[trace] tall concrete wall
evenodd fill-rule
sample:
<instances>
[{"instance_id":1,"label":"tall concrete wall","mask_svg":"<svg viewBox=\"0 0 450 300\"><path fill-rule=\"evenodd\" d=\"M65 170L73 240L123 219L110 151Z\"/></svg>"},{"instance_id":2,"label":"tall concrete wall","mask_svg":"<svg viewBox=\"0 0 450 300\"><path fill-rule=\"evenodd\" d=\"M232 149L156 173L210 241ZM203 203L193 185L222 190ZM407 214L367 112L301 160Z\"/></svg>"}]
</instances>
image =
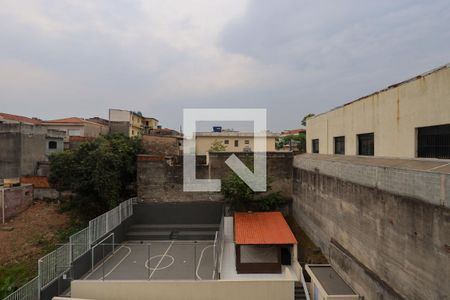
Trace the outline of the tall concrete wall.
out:
<instances>
[{"instance_id":1,"label":"tall concrete wall","mask_svg":"<svg viewBox=\"0 0 450 300\"><path fill-rule=\"evenodd\" d=\"M448 192L449 175L438 174L439 181L429 180L433 173L391 168L384 168L377 178L392 181L391 184L377 184L374 166L348 163L344 166L332 161L316 160L301 155L296 157L294 162L293 209L295 219L311 238L324 252L335 269L356 291L367 299L450 299L450 211L446 198L442 198L442 187Z\"/></svg>"},{"instance_id":2,"label":"tall concrete wall","mask_svg":"<svg viewBox=\"0 0 450 300\"><path fill-rule=\"evenodd\" d=\"M142 155L138 157L138 173L137 177L138 189L138 197L143 200L152 202L189 201L218 201L223 199L221 193L191 192L183 192L183 168L182 157L177 157L173 160L166 160L164 156L158 156ZM292 184L292 165L293 155L289 152L269 152L267 155L267 171L268 179L273 191L280 191L286 196L291 196ZM209 153L208 165L199 163L203 160L202 156L197 157L196 177L199 179L221 179L228 175L231 171L224 161L232 154L223 152ZM243 162L253 154L246 153L235 153Z\"/></svg>"}]
</instances>

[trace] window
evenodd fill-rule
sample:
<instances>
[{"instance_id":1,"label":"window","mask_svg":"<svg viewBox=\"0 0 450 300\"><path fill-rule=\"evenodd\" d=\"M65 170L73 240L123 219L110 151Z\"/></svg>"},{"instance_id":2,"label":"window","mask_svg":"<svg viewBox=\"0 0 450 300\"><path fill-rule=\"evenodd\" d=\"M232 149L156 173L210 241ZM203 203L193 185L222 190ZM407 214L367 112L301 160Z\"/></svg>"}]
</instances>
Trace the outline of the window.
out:
<instances>
[{"instance_id":1,"label":"window","mask_svg":"<svg viewBox=\"0 0 450 300\"><path fill-rule=\"evenodd\" d=\"M313 139L312 142L312 153L319 153L319 139Z\"/></svg>"},{"instance_id":2,"label":"window","mask_svg":"<svg viewBox=\"0 0 450 300\"><path fill-rule=\"evenodd\" d=\"M417 157L429 158L450 159L450 123L445 125L432 126L419 128L417 130Z\"/></svg>"},{"instance_id":3,"label":"window","mask_svg":"<svg viewBox=\"0 0 450 300\"><path fill-rule=\"evenodd\" d=\"M357 135L358 145L358 155L374 156L374 133L368 133L366 134L361 134Z\"/></svg>"},{"instance_id":4,"label":"window","mask_svg":"<svg viewBox=\"0 0 450 300\"><path fill-rule=\"evenodd\" d=\"M229 140L224 140L224 144L227 145L229 144Z\"/></svg>"},{"instance_id":5,"label":"window","mask_svg":"<svg viewBox=\"0 0 450 300\"><path fill-rule=\"evenodd\" d=\"M239 146L239 141L237 140L234 141L234 146L237 147Z\"/></svg>"},{"instance_id":6,"label":"window","mask_svg":"<svg viewBox=\"0 0 450 300\"><path fill-rule=\"evenodd\" d=\"M81 136L81 130L79 129L69 129L68 132L69 136Z\"/></svg>"},{"instance_id":7,"label":"window","mask_svg":"<svg viewBox=\"0 0 450 300\"><path fill-rule=\"evenodd\" d=\"M48 146L49 149L57 149L57 142L55 141L49 141Z\"/></svg>"},{"instance_id":8,"label":"window","mask_svg":"<svg viewBox=\"0 0 450 300\"><path fill-rule=\"evenodd\" d=\"M249 140L245 140L245 144L249 144Z\"/></svg>"},{"instance_id":9,"label":"window","mask_svg":"<svg viewBox=\"0 0 450 300\"><path fill-rule=\"evenodd\" d=\"M334 153L337 154L345 154L345 136L341 136L337 137L334 137Z\"/></svg>"}]
</instances>

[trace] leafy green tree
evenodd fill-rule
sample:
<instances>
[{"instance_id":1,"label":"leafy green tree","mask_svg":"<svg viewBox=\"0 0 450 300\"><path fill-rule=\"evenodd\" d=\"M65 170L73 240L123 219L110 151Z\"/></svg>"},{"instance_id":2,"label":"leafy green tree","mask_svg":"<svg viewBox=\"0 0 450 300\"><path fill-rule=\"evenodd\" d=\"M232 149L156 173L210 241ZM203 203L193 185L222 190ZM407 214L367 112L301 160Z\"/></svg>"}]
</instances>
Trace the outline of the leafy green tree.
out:
<instances>
[{"instance_id":1,"label":"leafy green tree","mask_svg":"<svg viewBox=\"0 0 450 300\"><path fill-rule=\"evenodd\" d=\"M214 140L214 141L211 145L209 151L212 152L222 152L226 151L226 147L223 142L218 140Z\"/></svg>"},{"instance_id":2,"label":"leafy green tree","mask_svg":"<svg viewBox=\"0 0 450 300\"><path fill-rule=\"evenodd\" d=\"M50 167L49 184L59 192L70 191L74 193L74 197L69 202L70 207L80 211L84 217L89 218L116 206L120 201L136 194L136 155L144 152L140 138L130 138L123 135L109 135L100 137L92 141L81 144L78 148L50 155Z\"/></svg>"},{"instance_id":3,"label":"leafy green tree","mask_svg":"<svg viewBox=\"0 0 450 300\"><path fill-rule=\"evenodd\" d=\"M281 149L286 145L292 144L293 149L295 149L302 153L306 152L306 137L305 133L299 133L297 134L293 134L280 138L276 146L277 146L278 149Z\"/></svg>"},{"instance_id":4,"label":"leafy green tree","mask_svg":"<svg viewBox=\"0 0 450 300\"><path fill-rule=\"evenodd\" d=\"M306 126L306 122L308 118L315 116L315 114L311 113L310 113L305 116L303 118L301 122L301 125L305 127Z\"/></svg>"}]
</instances>

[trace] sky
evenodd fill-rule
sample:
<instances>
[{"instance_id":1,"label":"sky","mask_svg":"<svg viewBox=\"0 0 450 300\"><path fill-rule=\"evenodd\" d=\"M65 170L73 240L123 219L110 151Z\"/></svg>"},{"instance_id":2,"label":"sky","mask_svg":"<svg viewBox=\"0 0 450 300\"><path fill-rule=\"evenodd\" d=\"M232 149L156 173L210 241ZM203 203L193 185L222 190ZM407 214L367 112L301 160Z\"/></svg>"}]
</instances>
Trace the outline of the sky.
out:
<instances>
[{"instance_id":1,"label":"sky","mask_svg":"<svg viewBox=\"0 0 450 300\"><path fill-rule=\"evenodd\" d=\"M86 118L96 116L107 118L109 107L140 111L146 116L159 118L161 126L180 129L183 108L267 108L269 130L277 131L299 127L302 117L309 113L320 113L450 62L450 0L328 0L247 0L113 0L0 0L0 111L45 119L52 119L75 116Z\"/></svg>"}]
</instances>

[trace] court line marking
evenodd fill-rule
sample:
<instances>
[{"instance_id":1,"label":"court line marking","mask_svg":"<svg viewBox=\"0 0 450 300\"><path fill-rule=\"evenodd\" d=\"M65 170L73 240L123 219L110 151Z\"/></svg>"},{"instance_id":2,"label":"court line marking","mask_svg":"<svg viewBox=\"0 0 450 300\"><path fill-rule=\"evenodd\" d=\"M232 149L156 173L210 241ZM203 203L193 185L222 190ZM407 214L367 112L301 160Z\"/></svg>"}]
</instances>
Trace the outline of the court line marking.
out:
<instances>
[{"instance_id":1,"label":"court line marking","mask_svg":"<svg viewBox=\"0 0 450 300\"><path fill-rule=\"evenodd\" d=\"M126 258L130 255L132 251L130 247L126 246L123 246L123 247L128 249L128 252L108 273L104 275L103 279L104 279L112 273Z\"/></svg>"},{"instance_id":2,"label":"court line marking","mask_svg":"<svg viewBox=\"0 0 450 300\"><path fill-rule=\"evenodd\" d=\"M165 252L162 256L158 263L155 267L155 268L152 272L149 277L149 281L153 275L158 268L161 263L163 259L167 254L170 249L174 243L176 241L172 240L169 246L166 250Z\"/></svg>"},{"instance_id":3,"label":"court line marking","mask_svg":"<svg viewBox=\"0 0 450 300\"><path fill-rule=\"evenodd\" d=\"M169 267L174 264L175 258L172 256L167 254L167 255L164 256L167 257L168 257L172 259L171 263L164 267L156 269L158 270L156 271L160 270L163 270ZM157 257L161 257L163 255L155 255L157 256L150 257L145 263L145 267L150 270L155 270L155 268L150 268L148 264L150 260Z\"/></svg>"},{"instance_id":4,"label":"court line marking","mask_svg":"<svg viewBox=\"0 0 450 300\"><path fill-rule=\"evenodd\" d=\"M215 245L210 245L203 248L203 249L200 256L199 260L197 264L196 271L196 275L198 279L202 280L202 279L199 275L198 273L199 269L204 253L205 250L214 246Z\"/></svg>"},{"instance_id":5,"label":"court line marking","mask_svg":"<svg viewBox=\"0 0 450 300\"><path fill-rule=\"evenodd\" d=\"M102 266L107 261L115 255L111 255L109 256L101 263L88 274L84 279L86 280ZM116 252L117 252L122 248L125 246L122 246L118 248Z\"/></svg>"}]
</instances>

